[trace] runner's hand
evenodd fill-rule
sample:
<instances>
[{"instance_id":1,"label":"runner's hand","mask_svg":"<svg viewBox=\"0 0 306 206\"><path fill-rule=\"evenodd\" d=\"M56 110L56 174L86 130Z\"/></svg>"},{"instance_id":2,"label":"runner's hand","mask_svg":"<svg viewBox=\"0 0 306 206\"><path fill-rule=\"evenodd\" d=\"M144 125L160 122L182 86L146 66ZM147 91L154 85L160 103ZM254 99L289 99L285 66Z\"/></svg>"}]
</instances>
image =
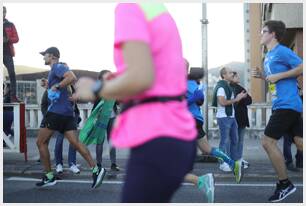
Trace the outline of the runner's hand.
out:
<instances>
[{"instance_id":1,"label":"runner's hand","mask_svg":"<svg viewBox=\"0 0 306 206\"><path fill-rule=\"evenodd\" d=\"M255 69L254 67L251 71L251 73L252 77L259 78L263 78L262 75L263 77L261 69L257 67Z\"/></svg>"},{"instance_id":2,"label":"runner's hand","mask_svg":"<svg viewBox=\"0 0 306 206\"><path fill-rule=\"evenodd\" d=\"M269 75L267 78L266 76L266 81L270 82L271 83L275 83L280 80L280 78L278 74L273 74Z\"/></svg>"}]
</instances>

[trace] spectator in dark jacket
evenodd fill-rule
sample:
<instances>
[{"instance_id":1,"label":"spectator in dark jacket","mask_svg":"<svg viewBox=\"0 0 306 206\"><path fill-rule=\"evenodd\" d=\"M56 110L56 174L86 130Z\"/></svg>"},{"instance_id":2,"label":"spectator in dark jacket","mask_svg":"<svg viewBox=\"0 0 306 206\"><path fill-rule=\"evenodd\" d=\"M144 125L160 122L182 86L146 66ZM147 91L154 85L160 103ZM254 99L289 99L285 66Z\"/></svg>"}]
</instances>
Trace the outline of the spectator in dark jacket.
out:
<instances>
[{"instance_id":1,"label":"spectator in dark jacket","mask_svg":"<svg viewBox=\"0 0 306 206\"><path fill-rule=\"evenodd\" d=\"M11 102L20 102L20 101L16 96L16 79L14 63L13 58L15 55L14 47L13 44L18 42L19 40L18 34L16 29L13 23L8 21L6 18L6 7L3 7L3 63L7 69L9 75L10 83L11 98Z\"/></svg>"},{"instance_id":2,"label":"spectator in dark jacket","mask_svg":"<svg viewBox=\"0 0 306 206\"><path fill-rule=\"evenodd\" d=\"M238 153L240 158L244 164L245 169L246 168L250 165L247 161L242 158L243 150L244 134L245 136L246 127L249 127L249 120L248 116L247 105L248 105L252 104L252 100L251 95L247 94L246 98L244 98L240 101L234 105L235 112L235 116L238 126ZM237 72L233 72L233 80L230 84L233 90L235 98L240 92L247 91L239 84L240 82L240 78L238 73Z\"/></svg>"}]
</instances>

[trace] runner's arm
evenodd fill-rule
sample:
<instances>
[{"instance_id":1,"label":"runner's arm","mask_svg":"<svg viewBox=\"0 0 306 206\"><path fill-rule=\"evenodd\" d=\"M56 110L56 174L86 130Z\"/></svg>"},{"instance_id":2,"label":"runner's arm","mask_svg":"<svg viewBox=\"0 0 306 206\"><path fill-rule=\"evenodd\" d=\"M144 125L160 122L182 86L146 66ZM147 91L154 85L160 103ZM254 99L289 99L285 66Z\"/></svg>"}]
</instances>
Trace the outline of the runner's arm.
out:
<instances>
[{"instance_id":1,"label":"runner's arm","mask_svg":"<svg viewBox=\"0 0 306 206\"><path fill-rule=\"evenodd\" d=\"M275 83L280 80L283 79L294 77L296 77L303 73L303 64L301 64L295 68L288 71L275 74L269 75L266 79L268 82Z\"/></svg>"},{"instance_id":2,"label":"runner's arm","mask_svg":"<svg viewBox=\"0 0 306 206\"><path fill-rule=\"evenodd\" d=\"M153 62L149 46L145 43L137 41L129 41L122 44L122 48L124 61L127 67L124 73L113 79L105 82L104 86L99 95L107 99L122 99L130 97L140 93L150 88L154 81L154 75Z\"/></svg>"},{"instance_id":3,"label":"runner's arm","mask_svg":"<svg viewBox=\"0 0 306 206\"><path fill-rule=\"evenodd\" d=\"M62 88L63 88L71 84L78 79L76 77L75 75L72 71L68 71L66 72L65 72L63 76L65 78L59 83L59 87Z\"/></svg>"}]
</instances>

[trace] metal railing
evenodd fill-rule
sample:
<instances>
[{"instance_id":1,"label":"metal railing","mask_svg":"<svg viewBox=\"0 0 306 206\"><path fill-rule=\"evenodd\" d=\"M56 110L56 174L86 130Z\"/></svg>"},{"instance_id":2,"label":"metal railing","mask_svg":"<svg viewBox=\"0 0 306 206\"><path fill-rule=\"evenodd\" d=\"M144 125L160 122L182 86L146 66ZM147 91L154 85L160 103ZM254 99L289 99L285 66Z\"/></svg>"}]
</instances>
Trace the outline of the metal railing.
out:
<instances>
[{"instance_id":1,"label":"metal railing","mask_svg":"<svg viewBox=\"0 0 306 206\"><path fill-rule=\"evenodd\" d=\"M265 104L253 104L248 107L248 114L250 122L250 126L247 130L263 131L270 117L271 113L271 105ZM27 129L38 129L40 125L42 118L42 114L38 105L26 105L25 123ZM81 129L89 116L93 105L91 104L78 104L80 112L80 116L82 120L79 125ZM208 123L209 131L213 131L218 130L216 115L216 107L209 107L208 116Z\"/></svg>"},{"instance_id":2,"label":"metal railing","mask_svg":"<svg viewBox=\"0 0 306 206\"><path fill-rule=\"evenodd\" d=\"M3 109L11 108L11 109L3 111L4 113L2 114L5 114L5 112L11 113L13 116L13 123L12 121L13 129L13 135L9 134L8 136L3 132L3 139L5 143L6 146L3 148L3 152L6 153L10 152L11 153L24 153L25 161L27 161L27 146L26 137L25 116L25 104L23 103L6 103L4 104L3 105Z\"/></svg>"}]
</instances>

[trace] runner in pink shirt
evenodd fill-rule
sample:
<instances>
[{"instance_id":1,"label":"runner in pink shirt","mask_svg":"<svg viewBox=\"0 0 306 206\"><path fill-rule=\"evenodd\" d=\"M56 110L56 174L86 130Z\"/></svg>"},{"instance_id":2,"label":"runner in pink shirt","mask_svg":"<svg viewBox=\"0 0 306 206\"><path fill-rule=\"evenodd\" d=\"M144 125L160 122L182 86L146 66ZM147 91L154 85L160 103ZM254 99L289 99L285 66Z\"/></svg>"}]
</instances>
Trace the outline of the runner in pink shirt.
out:
<instances>
[{"instance_id":1,"label":"runner in pink shirt","mask_svg":"<svg viewBox=\"0 0 306 206\"><path fill-rule=\"evenodd\" d=\"M78 98L87 99L94 98L93 93L104 98L116 99L123 102L123 109L117 118L112 131L111 138L112 144L118 148L131 148L130 156L127 167L127 171L121 202L169 202L174 192L178 189L186 174L191 171L196 152L195 138L197 133L194 120L188 109L185 97L187 86L187 73L183 56L181 40L175 22L163 4L148 3L144 4L123 3L116 6L115 17L115 32L114 59L117 69L117 73L102 84L98 81L94 86L93 92L89 92L91 83L84 79L79 81L76 86Z\"/></svg>"}]
</instances>

